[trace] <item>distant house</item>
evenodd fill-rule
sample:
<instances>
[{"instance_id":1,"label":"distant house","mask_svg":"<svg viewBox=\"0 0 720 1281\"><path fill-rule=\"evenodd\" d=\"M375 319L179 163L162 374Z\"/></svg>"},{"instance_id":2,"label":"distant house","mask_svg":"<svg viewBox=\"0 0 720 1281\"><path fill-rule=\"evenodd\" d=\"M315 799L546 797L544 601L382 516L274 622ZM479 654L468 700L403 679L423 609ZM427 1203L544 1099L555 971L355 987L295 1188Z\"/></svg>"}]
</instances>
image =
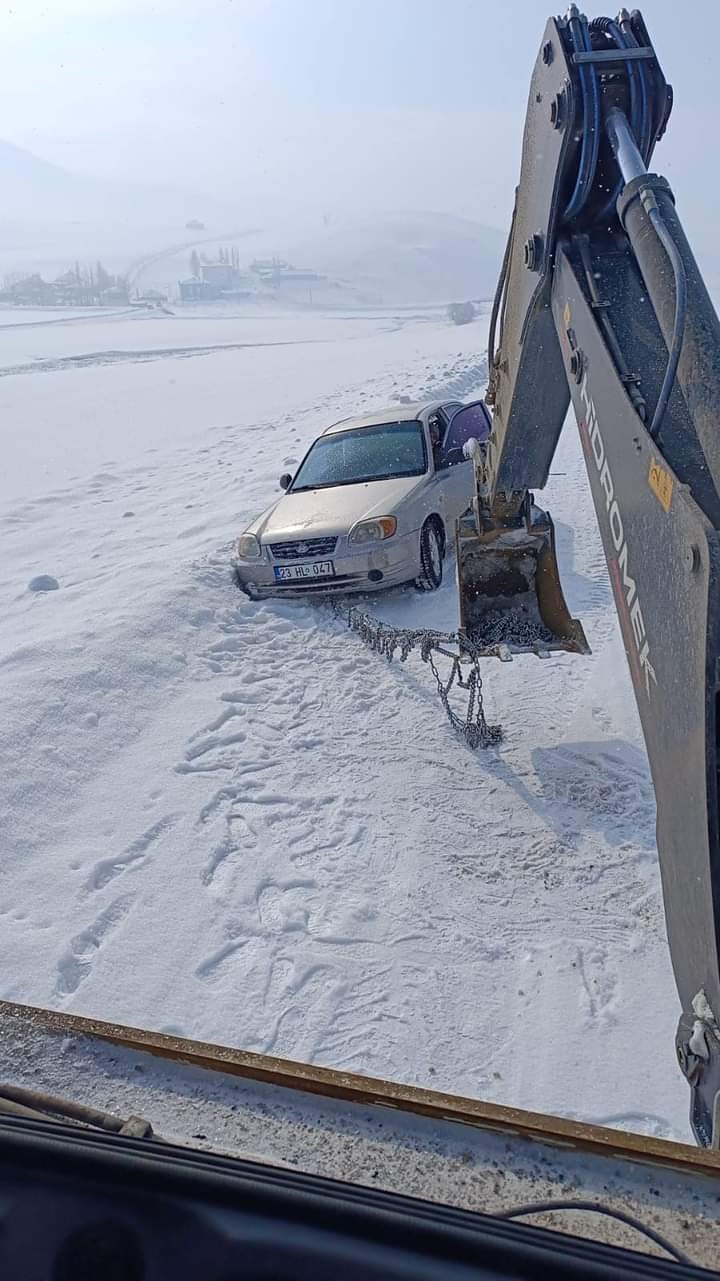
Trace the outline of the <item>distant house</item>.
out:
<instances>
[{"instance_id":1,"label":"distant house","mask_svg":"<svg viewBox=\"0 0 720 1281\"><path fill-rule=\"evenodd\" d=\"M192 275L178 282L178 289L181 301L186 302L230 300L262 296L276 296L282 288L297 285L305 286L312 302L312 284L327 279L311 268L297 268L281 258L255 259L248 268L240 269L238 252L233 246L231 250L220 248L212 261L195 259L190 265L196 268Z\"/></svg>"},{"instance_id":2,"label":"distant house","mask_svg":"<svg viewBox=\"0 0 720 1281\"><path fill-rule=\"evenodd\" d=\"M117 305L124 305L129 303L129 295L127 286L119 284L115 284L102 291L99 296L100 304L104 306Z\"/></svg>"},{"instance_id":3,"label":"distant house","mask_svg":"<svg viewBox=\"0 0 720 1281\"><path fill-rule=\"evenodd\" d=\"M167 295L166 295L155 289L149 288L143 294L138 296L137 301L141 303L151 303L155 305L167 302Z\"/></svg>"},{"instance_id":4,"label":"distant house","mask_svg":"<svg viewBox=\"0 0 720 1281\"><path fill-rule=\"evenodd\" d=\"M304 268L297 268L290 266L286 266L278 269L272 273L271 279L276 282L305 282L320 281L325 279L325 277L310 269Z\"/></svg>"},{"instance_id":5,"label":"distant house","mask_svg":"<svg viewBox=\"0 0 720 1281\"><path fill-rule=\"evenodd\" d=\"M215 299L220 296L220 291L212 284L196 276L193 276L178 282L178 287L181 301L185 302L206 301Z\"/></svg>"},{"instance_id":6,"label":"distant house","mask_svg":"<svg viewBox=\"0 0 720 1281\"><path fill-rule=\"evenodd\" d=\"M250 265L250 270L261 277L270 277L279 270L288 268L289 264L281 259L274 258L270 259L255 259Z\"/></svg>"},{"instance_id":7,"label":"distant house","mask_svg":"<svg viewBox=\"0 0 720 1281\"><path fill-rule=\"evenodd\" d=\"M257 259L252 262L250 269L264 281L271 284L276 285L288 282L310 282L324 280L323 276L310 269L304 268L296 268L283 259L273 258L261 260Z\"/></svg>"},{"instance_id":8,"label":"distant house","mask_svg":"<svg viewBox=\"0 0 720 1281\"><path fill-rule=\"evenodd\" d=\"M238 273L232 264L220 261L201 263L201 274L203 282L216 288L219 292L233 287L236 283Z\"/></svg>"},{"instance_id":9,"label":"distant house","mask_svg":"<svg viewBox=\"0 0 720 1281\"><path fill-rule=\"evenodd\" d=\"M205 230L205 224L201 221L196 219L192 219L187 221L185 225L186 229L193 230Z\"/></svg>"}]
</instances>

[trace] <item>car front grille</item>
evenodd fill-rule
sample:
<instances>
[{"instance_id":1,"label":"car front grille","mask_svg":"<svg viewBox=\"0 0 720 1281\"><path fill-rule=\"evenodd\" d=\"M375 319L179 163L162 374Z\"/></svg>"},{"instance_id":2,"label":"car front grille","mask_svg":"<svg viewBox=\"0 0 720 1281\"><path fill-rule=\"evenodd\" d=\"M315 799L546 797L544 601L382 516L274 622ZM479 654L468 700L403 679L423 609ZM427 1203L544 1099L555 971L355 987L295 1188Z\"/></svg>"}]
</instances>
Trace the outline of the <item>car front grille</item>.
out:
<instances>
[{"instance_id":1,"label":"car front grille","mask_svg":"<svg viewBox=\"0 0 720 1281\"><path fill-rule=\"evenodd\" d=\"M319 579L307 579L276 581L273 585L272 590L273 594L286 592L299 593L326 593L341 590L348 585L358 581L363 575L346 575Z\"/></svg>"},{"instance_id":2,"label":"car front grille","mask_svg":"<svg viewBox=\"0 0 720 1281\"><path fill-rule=\"evenodd\" d=\"M291 541L270 544L270 549L274 560L285 561L295 561L319 559L331 555L335 550L337 542L337 537L325 537Z\"/></svg>"}]
</instances>

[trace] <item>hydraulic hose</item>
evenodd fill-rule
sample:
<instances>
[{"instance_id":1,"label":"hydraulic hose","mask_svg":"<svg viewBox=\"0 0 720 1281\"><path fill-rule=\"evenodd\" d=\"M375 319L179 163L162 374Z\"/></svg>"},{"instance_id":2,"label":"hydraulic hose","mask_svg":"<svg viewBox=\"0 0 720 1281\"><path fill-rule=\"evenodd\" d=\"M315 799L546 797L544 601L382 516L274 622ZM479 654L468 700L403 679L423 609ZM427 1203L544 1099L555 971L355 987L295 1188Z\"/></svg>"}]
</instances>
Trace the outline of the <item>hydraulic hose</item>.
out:
<instances>
[{"instance_id":1,"label":"hydraulic hose","mask_svg":"<svg viewBox=\"0 0 720 1281\"><path fill-rule=\"evenodd\" d=\"M675 291L675 303L673 329L668 361L660 393L649 429L650 436L655 440L659 432L675 380L684 336L687 310L687 279L684 265L679 251L663 218L653 192L644 192L642 199L650 221L670 261L673 270Z\"/></svg>"},{"instance_id":2,"label":"hydraulic hose","mask_svg":"<svg viewBox=\"0 0 720 1281\"><path fill-rule=\"evenodd\" d=\"M625 63L629 87L629 117L631 128L636 137L641 137L643 128L642 111L643 96L638 79L638 68L633 60L629 59ZM609 37L617 49L627 48L637 43L631 32L629 38L615 20L605 17L599 17L592 20L590 24L590 32L601 32Z\"/></svg>"},{"instance_id":3,"label":"hydraulic hose","mask_svg":"<svg viewBox=\"0 0 720 1281\"><path fill-rule=\"evenodd\" d=\"M644 125L645 102L644 81L638 81L638 69L633 60L629 59L625 64L629 87L630 127L636 138L641 138ZM630 39L615 21L606 17L599 17L591 21L590 32L601 32L609 38L619 50L637 43L630 32ZM622 181L620 181L610 195L598 216L597 221L603 223L614 211L617 199L622 189Z\"/></svg>"},{"instance_id":4,"label":"hydraulic hose","mask_svg":"<svg viewBox=\"0 0 720 1281\"><path fill-rule=\"evenodd\" d=\"M595 71L591 64L582 64L579 69L583 103L583 126L580 161L574 189L563 216L568 220L576 218L583 209L593 184L598 157L600 137L600 102ZM569 11L568 27L574 52L591 52L591 44L587 21L572 4Z\"/></svg>"},{"instance_id":5,"label":"hydraulic hose","mask_svg":"<svg viewBox=\"0 0 720 1281\"><path fill-rule=\"evenodd\" d=\"M489 326L488 345L488 368L491 378L494 365L496 332L499 313L504 294L512 249L517 205L514 205L510 229L505 249L500 273L493 301Z\"/></svg>"},{"instance_id":6,"label":"hydraulic hose","mask_svg":"<svg viewBox=\"0 0 720 1281\"><path fill-rule=\"evenodd\" d=\"M649 107L650 93L646 77L646 68L644 62L640 61L635 68L638 79L640 102L639 120L632 125L643 160L648 164L652 126ZM625 38L626 47L637 48L638 42L632 29L630 14L623 8L618 16L619 26Z\"/></svg>"}]
</instances>

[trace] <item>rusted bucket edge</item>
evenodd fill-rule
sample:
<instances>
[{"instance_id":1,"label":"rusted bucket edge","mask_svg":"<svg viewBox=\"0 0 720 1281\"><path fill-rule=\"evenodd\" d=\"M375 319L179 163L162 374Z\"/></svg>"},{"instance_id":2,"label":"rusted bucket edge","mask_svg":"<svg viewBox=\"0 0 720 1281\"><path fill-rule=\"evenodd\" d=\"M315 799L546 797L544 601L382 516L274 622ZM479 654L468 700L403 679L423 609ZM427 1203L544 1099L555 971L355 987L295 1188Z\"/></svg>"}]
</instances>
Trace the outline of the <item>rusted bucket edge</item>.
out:
<instances>
[{"instance_id":1,"label":"rusted bucket edge","mask_svg":"<svg viewBox=\"0 0 720 1281\"><path fill-rule=\"evenodd\" d=\"M124 1048L219 1073L361 1105L389 1107L399 1111L502 1133L532 1141L603 1156L701 1173L720 1179L720 1153L656 1138L417 1087L231 1048L47 1009L0 1001L0 1039L3 1023L10 1020L53 1035L95 1038Z\"/></svg>"}]
</instances>

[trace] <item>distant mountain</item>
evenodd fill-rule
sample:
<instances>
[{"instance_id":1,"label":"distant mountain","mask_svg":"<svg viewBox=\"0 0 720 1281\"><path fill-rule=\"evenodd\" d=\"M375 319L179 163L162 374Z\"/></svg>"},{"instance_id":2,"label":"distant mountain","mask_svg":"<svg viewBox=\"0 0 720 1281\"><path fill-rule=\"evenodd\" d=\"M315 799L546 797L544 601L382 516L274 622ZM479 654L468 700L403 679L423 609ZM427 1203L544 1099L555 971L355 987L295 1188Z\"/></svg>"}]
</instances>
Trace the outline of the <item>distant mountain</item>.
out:
<instances>
[{"instance_id":1,"label":"distant mountain","mask_svg":"<svg viewBox=\"0 0 720 1281\"><path fill-rule=\"evenodd\" d=\"M0 139L0 220L25 219L36 225L105 221L140 226L167 226L171 221L182 226L189 219L214 220L224 226L231 225L238 216L238 207L229 202L209 200L196 194L140 185L115 183L76 173L37 157L32 152Z\"/></svg>"},{"instance_id":2,"label":"distant mountain","mask_svg":"<svg viewBox=\"0 0 720 1281\"><path fill-rule=\"evenodd\" d=\"M0 139L0 183L2 191L0 214L4 220L23 218L35 224L57 223L110 213L113 205L112 192L103 183L71 172L57 165L41 159L31 152Z\"/></svg>"},{"instance_id":3,"label":"distant mountain","mask_svg":"<svg viewBox=\"0 0 720 1281\"><path fill-rule=\"evenodd\" d=\"M6 272L39 271L47 276L67 268L73 261L92 262L100 258L111 271L125 271L133 261L166 245L182 244L202 236L204 232L186 228L187 221L200 219L207 226L208 234L226 235L247 225L248 216L239 206L169 189L109 182L67 170L7 141L0 140L0 281Z\"/></svg>"},{"instance_id":4,"label":"distant mountain","mask_svg":"<svg viewBox=\"0 0 720 1281\"><path fill-rule=\"evenodd\" d=\"M0 138L0 172L3 182L21 184L25 189L38 191L52 184L59 184L71 179L71 175L58 166L37 157L32 153Z\"/></svg>"}]
</instances>

